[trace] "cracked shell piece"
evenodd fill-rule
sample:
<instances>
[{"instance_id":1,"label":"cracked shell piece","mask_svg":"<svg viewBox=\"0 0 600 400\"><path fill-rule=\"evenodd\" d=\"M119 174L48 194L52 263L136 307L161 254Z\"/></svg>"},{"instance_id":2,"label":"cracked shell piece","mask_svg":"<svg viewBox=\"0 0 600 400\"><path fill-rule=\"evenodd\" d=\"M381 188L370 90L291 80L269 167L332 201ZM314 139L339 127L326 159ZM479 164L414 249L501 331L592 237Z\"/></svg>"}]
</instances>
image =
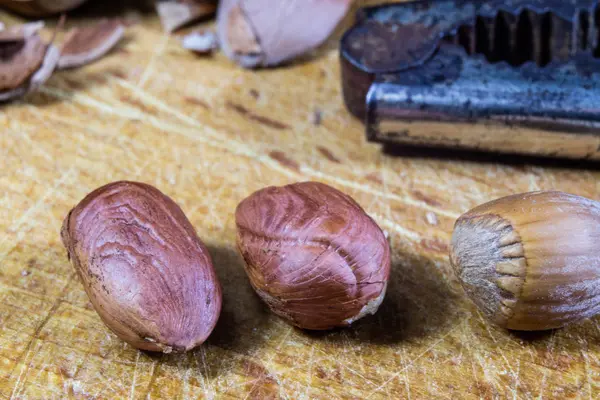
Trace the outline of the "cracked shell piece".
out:
<instances>
[{"instance_id":1,"label":"cracked shell piece","mask_svg":"<svg viewBox=\"0 0 600 400\"><path fill-rule=\"evenodd\" d=\"M217 8L216 2L212 0L168 0L157 2L156 6L158 14L164 29L170 33L175 31L197 20L208 17L214 14Z\"/></svg>"},{"instance_id":2,"label":"cracked shell piece","mask_svg":"<svg viewBox=\"0 0 600 400\"><path fill-rule=\"evenodd\" d=\"M43 41L37 32L43 27L43 23L31 23L18 26L14 26L0 31L0 101L8 101L21 97L30 92L36 90L49 79L58 64L59 51L52 43L48 44Z\"/></svg>"},{"instance_id":3,"label":"cracked shell piece","mask_svg":"<svg viewBox=\"0 0 600 400\"><path fill-rule=\"evenodd\" d=\"M228 57L245 68L274 66L299 56L319 46L331 35L337 25L346 14L350 5L351 0L223 0L220 4L217 19L218 36L223 50Z\"/></svg>"},{"instance_id":4,"label":"cracked shell piece","mask_svg":"<svg viewBox=\"0 0 600 400\"><path fill-rule=\"evenodd\" d=\"M61 69L74 68L86 65L102 57L115 47L123 37L125 33L125 27L119 20L113 19L105 19L92 26L81 28L73 28L67 34L62 49L58 67Z\"/></svg>"}]
</instances>

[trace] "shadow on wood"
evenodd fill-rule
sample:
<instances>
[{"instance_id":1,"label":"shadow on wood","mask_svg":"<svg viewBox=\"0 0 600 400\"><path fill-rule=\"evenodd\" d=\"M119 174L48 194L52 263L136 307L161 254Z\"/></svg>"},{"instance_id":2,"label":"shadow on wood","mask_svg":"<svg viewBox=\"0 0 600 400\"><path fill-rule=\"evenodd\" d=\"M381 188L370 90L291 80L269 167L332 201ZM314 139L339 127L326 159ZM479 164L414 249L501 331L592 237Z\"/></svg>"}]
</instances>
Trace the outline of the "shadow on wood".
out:
<instances>
[{"instance_id":1,"label":"shadow on wood","mask_svg":"<svg viewBox=\"0 0 600 400\"><path fill-rule=\"evenodd\" d=\"M233 248L207 244L211 257L222 287L223 299L222 310L217 325L205 343L192 351L184 354L171 354L145 353L150 357L175 369L193 368L192 376L200 374L211 379L221 376L224 370L232 367L236 358L230 354L243 355L248 355L255 352L256 348L262 346L264 341L264 333L269 330L267 323L271 315L266 307L255 294L249 283L243 268L243 261Z\"/></svg>"},{"instance_id":2,"label":"shadow on wood","mask_svg":"<svg viewBox=\"0 0 600 400\"><path fill-rule=\"evenodd\" d=\"M504 154L481 151L475 151L452 149L390 144L383 145L383 153L387 155L408 158L440 159L442 161L457 161L472 162L486 164L501 164L515 167L534 166L539 166L547 168L566 169L579 169L600 170L600 162L596 161L559 158L542 157L513 154Z\"/></svg>"},{"instance_id":3,"label":"shadow on wood","mask_svg":"<svg viewBox=\"0 0 600 400\"><path fill-rule=\"evenodd\" d=\"M457 304L460 300L461 294L453 291L443 273L432 260L422 255L404 254L400 257L395 257L392 268L386 296L378 312L374 315L363 318L347 329L339 329L328 332L303 332L308 336L333 341L352 340L358 342L377 344L390 344L413 339L420 339L450 329L460 313L461 309Z\"/></svg>"},{"instance_id":4,"label":"shadow on wood","mask_svg":"<svg viewBox=\"0 0 600 400\"><path fill-rule=\"evenodd\" d=\"M234 351L239 354L247 354L254 348L261 345L262 341L261 337L270 316L270 312L257 296L250 285L243 266L243 260L233 248L208 245L209 251L213 259L213 263L222 286L223 296L223 304L220 318L214 331L208 339L207 343Z\"/></svg>"},{"instance_id":5,"label":"shadow on wood","mask_svg":"<svg viewBox=\"0 0 600 400\"><path fill-rule=\"evenodd\" d=\"M551 338L553 334L558 330L553 329L552 330L534 331L522 331L508 330L507 332L513 337L526 342L532 342L545 340Z\"/></svg>"}]
</instances>

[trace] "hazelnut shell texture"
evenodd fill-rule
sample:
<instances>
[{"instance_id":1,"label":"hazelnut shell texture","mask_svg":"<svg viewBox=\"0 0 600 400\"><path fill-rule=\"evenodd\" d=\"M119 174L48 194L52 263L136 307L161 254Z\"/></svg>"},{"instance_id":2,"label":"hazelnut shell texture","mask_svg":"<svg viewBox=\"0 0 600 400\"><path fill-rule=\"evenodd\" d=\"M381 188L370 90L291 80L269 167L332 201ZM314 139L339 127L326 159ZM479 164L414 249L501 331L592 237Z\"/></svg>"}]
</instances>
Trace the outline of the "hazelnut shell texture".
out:
<instances>
[{"instance_id":1,"label":"hazelnut shell texture","mask_svg":"<svg viewBox=\"0 0 600 400\"><path fill-rule=\"evenodd\" d=\"M221 290L208 250L198 237L193 227L177 204L154 187L145 184L132 182L115 182L102 187L87 195L68 215L64 222L61 235L69 256L95 309L105 324L123 340L139 349L169 353L189 350L204 342L214 328L221 310Z\"/></svg>"},{"instance_id":2,"label":"hazelnut shell texture","mask_svg":"<svg viewBox=\"0 0 600 400\"><path fill-rule=\"evenodd\" d=\"M269 187L254 193L239 204L236 211L237 239L238 247L246 263L246 271L252 286L273 312L300 328L318 330L347 326L365 315L375 313L384 297L390 270L390 247L381 229L352 198L325 184L313 182L304 182L281 187Z\"/></svg>"},{"instance_id":3,"label":"hazelnut shell texture","mask_svg":"<svg viewBox=\"0 0 600 400\"><path fill-rule=\"evenodd\" d=\"M455 272L469 296L488 318L500 326L515 330L542 330L558 328L575 321L593 316L600 311L600 210L598 202L581 197L561 192L534 192L505 197L477 207L463 215L456 222L452 239L450 259Z\"/></svg>"}]
</instances>

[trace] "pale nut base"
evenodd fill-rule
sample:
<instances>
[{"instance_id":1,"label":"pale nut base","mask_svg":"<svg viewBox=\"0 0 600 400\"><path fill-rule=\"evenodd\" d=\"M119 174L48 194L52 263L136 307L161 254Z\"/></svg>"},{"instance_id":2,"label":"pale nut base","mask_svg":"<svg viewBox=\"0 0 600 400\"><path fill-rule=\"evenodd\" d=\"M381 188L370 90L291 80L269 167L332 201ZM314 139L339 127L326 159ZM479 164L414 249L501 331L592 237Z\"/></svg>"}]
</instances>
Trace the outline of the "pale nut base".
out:
<instances>
[{"instance_id":1,"label":"pale nut base","mask_svg":"<svg viewBox=\"0 0 600 400\"><path fill-rule=\"evenodd\" d=\"M347 325L351 325L358 320L368 315L372 315L376 313L384 299L386 294L387 286L387 282L379 296L369 301L360 311L357 315L348 319L344 321Z\"/></svg>"},{"instance_id":2,"label":"pale nut base","mask_svg":"<svg viewBox=\"0 0 600 400\"><path fill-rule=\"evenodd\" d=\"M368 315L373 315L377 312L385 297L387 289L387 282L379 295L379 296L370 300L366 305L362 307L358 314L343 321L339 326L349 326L360 319ZM272 296L268 293L262 290L254 288L261 299L267 303L273 312L279 316L291 322L296 325L293 317L284 311L284 302Z\"/></svg>"}]
</instances>

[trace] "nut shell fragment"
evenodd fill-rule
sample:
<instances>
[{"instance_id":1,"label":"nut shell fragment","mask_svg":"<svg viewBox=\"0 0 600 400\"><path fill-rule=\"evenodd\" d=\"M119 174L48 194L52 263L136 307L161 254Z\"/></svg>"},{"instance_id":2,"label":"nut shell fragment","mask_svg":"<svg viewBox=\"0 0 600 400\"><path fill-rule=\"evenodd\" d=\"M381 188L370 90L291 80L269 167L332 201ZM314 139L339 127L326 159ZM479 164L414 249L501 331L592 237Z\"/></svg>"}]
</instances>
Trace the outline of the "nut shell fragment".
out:
<instances>
[{"instance_id":1,"label":"nut shell fragment","mask_svg":"<svg viewBox=\"0 0 600 400\"><path fill-rule=\"evenodd\" d=\"M37 32L43 27L43 23L31 23L13 27L0 31L0 101L7 101L21 97L30 92L35 90L49 79L55 69L58 62L59 54L58 49L51 43L46 45Z\"/></svg>"},{"instance_id":2,"label":"nut shell fragment","mask_svg":"<svg viewBox=\"0 0 600 400\"><path fill-rule=\"evenodd\" d=\"M201 32L194 32L185 36L182 40L182 45L185 49L201 54L207 54L213 51L218 48L218 41L217 37L215 33L211 31L205 31Z\"/></svg>"},{"instance_id":3,"label":"nut shell fragment","mask_svg":"<svg viewBox=\"0 0 600 400\"><path fill-rule=\"evenodd\" d=\"M221 45L227 56L242 66L247 68L277 65L301 55L317 47L327 39L347 12L351 2L350 0L223 0L220 4L218 15L218 32Z\"/></svg>"},{"instance_id":4,"label":"nut shell fragment","mask_svg":"<svg viewBox=\"0 0 600 400\"><path fill-rule=\"evenodd\" d=\"M159 17L164 28L168 32L173 32L195 21L212 15L216 12L217 6L215 1L211 0L168 0L166 1L159 1L156 6Z\"/></svg>"},{"instance_id":5,"label":"nut shell fragment","mask_svg":"<svg viewBox=\"0 0 600 400\"><path fill-rule=\"evenodd\" d=\"M44 22L38 21L15 26L5 29L3 25L0 25L0 43L17 42L21 42L38 33L44 26Z\"/></svg>"},{"instance_id":6,"label":"nut shell fragment","mask_svg":"<svg viewBox=\"0 0 600 400\"><path fill-rule=\"evenodd\" d=\"M352 198L324 184L313 182L307 182L280 187L271 187L258 191L240 203L236 211L237 239L238 247L246 262L246 271L253 287L273 312L301 328L319 330L347 326L365 315L375 313L384 298L390 270L390 249L389 244L380 228Z\"/></svg>"},{"instance_id":7,"label":"nut shell fragment","mask_svg":"<svg viewBox=\"0 0 600 400\"><path fill-rule=\"evenodd\" d=\"M62 69L79 67L90 63L102 57L115 47L123 37L125 32L125 26L118 20L114 20L104 19L95 25L90 27L80 28L73 28L67 34L62 49L58 66Z\"/></svg>"},{"instance_id":8,"label":"nut shell fragment","mask_svg":"<svg viewBox=\"0 0 600 400\"><path fill-rule=\"evenodd\" d=\"M61 236L70 258L94 307L106 325L122 339L137 348L150 351L177 352L189 350L204 342L215 326L221 309L221 289L212 265L210 254L177 204L152 186L131 182L116 182L97 189L84 198L69 214L63 224Z\"/></svg>"},{"instance_id":9,"label":"nut shell fragment","mask_svg":"<svg viewBox=\"0 0 600 400\"><path fill-rule=\"evenodd\" d=\"M48 47L38 35L27 40L23 40L12 45L8 44L4 44L0 60L0 92L15 89L25 84L29 79L41 66L44 60Z\"/></svg>"},{"instance_id":10,"label":"nut shell fragment","mask_svg":"<svg viewBox=\"0 0 600 400\"><path fill-rule=\"evenodd\" d=\"M477 207L460 217L455 224L450 255L451 264L468 295L487 317L500 326L516 330L541 330L557 328L578 320L590 317L600 312L600 252L598 248L600 241L600 203L581 197L561 192L534 192L505 197Z\"/></svg>"},{"instance_id":11,"label":"nut shell fragment","mask_svg":"<svg viewBox=\"0 0 600 400\"><path fill-rule=\"evenodd\" d=\"M57 66L60 56L60 52L58 48L50 43L41 67L31 78L29 84L28 91L34 91L38 89L51 77Z\"/></svg>"}]
</instances>

